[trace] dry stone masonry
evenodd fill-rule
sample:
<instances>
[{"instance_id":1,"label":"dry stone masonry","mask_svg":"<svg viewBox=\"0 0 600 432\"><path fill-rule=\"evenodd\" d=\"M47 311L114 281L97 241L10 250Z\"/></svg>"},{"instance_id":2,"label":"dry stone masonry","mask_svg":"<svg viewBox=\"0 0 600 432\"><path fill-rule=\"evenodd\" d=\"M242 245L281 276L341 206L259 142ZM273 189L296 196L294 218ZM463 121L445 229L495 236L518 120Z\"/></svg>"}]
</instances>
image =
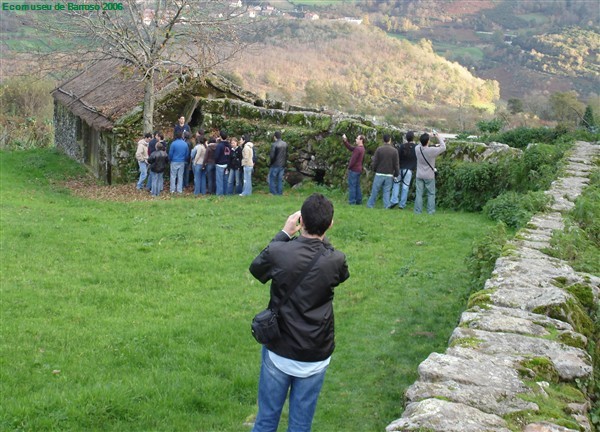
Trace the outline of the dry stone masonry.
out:
<instances>
[{"instance_id":1,"label":"dry stone masonry","mask_svg":"<svg viewBox=\"0 0 600 432\"><path fill-rule=\"evenodd\" d=\"M498 259L492 277L487 281L483 290L473 296L449 342L450 346L444 354L432 353L418 368L419 378L406 392L407 406L402 416L387 426L386 431L469 432L509 432L517 429L527 432L558 432L593 431L587 416L590 404L576 387L592 380L592 361L586 349L593 326L590 318L573 293L579 291L591 293L592 302L597 305L600 291L600 278L574 271L568 264L543 253L549 246L553 231L565 229L561 212L569 211L588 182L593 160L600 152L600 145L577 141L569 158L565 176L554 182L548 193L555 200L549 212L534 216L507 246L503 257ZM566 405L564 420L544 418L539 402L553 397L550 384L571 383L573 402Z\"/></svg>"}]
</instances>

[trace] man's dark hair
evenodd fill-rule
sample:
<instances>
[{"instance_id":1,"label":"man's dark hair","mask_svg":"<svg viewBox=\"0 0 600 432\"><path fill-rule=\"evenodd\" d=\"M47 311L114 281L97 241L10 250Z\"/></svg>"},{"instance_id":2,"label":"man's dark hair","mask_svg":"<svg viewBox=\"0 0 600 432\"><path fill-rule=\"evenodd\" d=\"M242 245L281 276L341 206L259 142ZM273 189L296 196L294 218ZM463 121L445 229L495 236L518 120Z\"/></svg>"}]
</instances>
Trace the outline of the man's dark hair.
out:
<instances>
[{"instance_id":1,"label":"man's dark hair","mask_svg":"<svg viewBox=\"0 0 600 432\"><path fill-rule=\"evenodd\" d=\"M222 140L226 140L228 138L228 134L226 130L220 130L220 136Z\"/></svg>"},{"instance_id":2,"label":"man's dark hair","mask_svg":"<svg viewBox=\"0 0 600 432\"><path fill-rule=\"evenodd\" d=\"M164 134L163 134L160 132L157 133L157 134L159 138L161 141L164 140Z\"/></svg>"},{"instance_id":3,"label":"man's dark hair","mask_svg":"<svg viewBox=\"0 0 600 432\"><path fill-rule=\"evenodd\" d=\"M245 141L243 142L247 142L251 141L251 135L247 133L243 135L242 138Z\"/></svg>"},{"instance_id":4,"label":"man's dark hair","mask_svg":"<svg viewBox=\"0 0 600 432\"><path fill-rule=\"evenodd\" d=\"M389 143L391 139L391 136L389 134L385 134L384 136L383 134L383 140L385 143Z\"/></svg>"},{"instance_id":5,"label":"man's dark hair","mask_svg":"<svg viewBox=\"0 0 600 432\"><path fill-rule=\"evenodd\" d=\"M313 235L323 235L331 225L334 213L333 203L324 196L322 194L314 193L305 200L301 208L301 214L303 223L307 233Z\"/></svg>"},{"instance_id":6,"label":"man's dark hair","mask_svg":"<svg viewBox=\"0 0 600 432\"><path fill-rule=\"evenodd\" d=\"M276 131L274 134L274 135L277 140L281 139L282 135L281 131Z\"/></svg>"},{"instance_id":7,"label":"man's dark hair","mask_svg":"<svg viewBox=\"0 0 600 432\"><path fill-rule=\"evenodd\" d=\"M156 137L159 133L159 131L154 131L153 133L153 137Z\"/></svg>"},{"instance_id":8,"label":"man's dark hair","mask_svg":"<svg viewBox=\"0 0 600 432\"><path fill-rule=\"evenodd\" d=\"M153 136L152 133L147 133L143 136L146 138L151 138L152 140Z\"/></svg>"},{"instance_id":9,"label":"man's dark hair","mask_svg":"<svg viewBox=\"0 0 600 432\"><path fill-rule=\"evenodd\" d=\"M183 136L183 132L179 130L175 132L174 137L176 139L181 139Z\"/></svg>"},{"instance_id":10,"label":"man's dark hair","mask_svg":"<svg viewBox=\"0 0 600 432\"><path fill-rule=\"evenodd\" d=\"M424 133L420 136L419 140L422 146L426 146L429 142L430 138L430 136L428 133Z\"/></svg>"},{"instance_id":11,"label":"man's dark hair","mask_svg":"<svg viewBox=\"0 0 600 432\"><path fill-rule=\"evenodd\" d=\"M208 141L209 145L211 143L216 143L216 138L214 137L210 137Z\"/></svg>"},{"instance_id":12,"label":"man's dark hair","mask_svg":"<svg viewBox=\"0 0 600 432\"><path fill-rule=\"evenodd\" d=\"M414 137L415 135L414 131L408 131L406 134L406 138L408 142L410 142L414 141Z\"/></svg>"}]
</instances>

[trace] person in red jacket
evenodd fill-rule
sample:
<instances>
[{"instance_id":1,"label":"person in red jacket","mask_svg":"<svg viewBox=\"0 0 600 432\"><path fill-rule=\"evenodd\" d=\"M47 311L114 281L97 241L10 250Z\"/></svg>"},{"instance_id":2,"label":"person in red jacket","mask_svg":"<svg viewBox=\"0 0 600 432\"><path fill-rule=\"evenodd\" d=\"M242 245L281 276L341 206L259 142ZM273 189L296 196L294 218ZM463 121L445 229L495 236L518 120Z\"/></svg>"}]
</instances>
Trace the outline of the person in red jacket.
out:
<instances>
[{"instance_id":1,"label":"person in red jacket","mask_svg":"<svg viewBox=\"0 0 600 432\"><path fill-rule=\"evenodd\" d=\"M356 145L354 146L350 144L346 135L344 133L343 138L343 142L347 149L353 153L348 164L348 178L349 200L350 205L362 205L362 195L360 183L360 177L363 167L363 161L365 152L364 143L366 138L362 135L358 135L355 141Z\"/></svg>"}]
</instances>

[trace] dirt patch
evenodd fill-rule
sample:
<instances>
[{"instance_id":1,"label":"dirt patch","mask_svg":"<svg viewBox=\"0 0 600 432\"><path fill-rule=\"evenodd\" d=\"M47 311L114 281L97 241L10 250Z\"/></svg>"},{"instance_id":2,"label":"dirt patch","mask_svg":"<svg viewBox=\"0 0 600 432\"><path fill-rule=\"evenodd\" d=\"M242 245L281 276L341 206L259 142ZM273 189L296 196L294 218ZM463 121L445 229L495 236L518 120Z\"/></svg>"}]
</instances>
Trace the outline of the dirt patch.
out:
<instances>
[{"instance_id":1,"label":"dirt patch","mask_svg":"<svg viewBox=\"0 0 600 432\"><path fill-rule=\"evenodd\" d=\"M193 186L189 186L184 190L182 194L170 194L169 189L168 182L165 183L165 188L158 198L150 195L149 191L143 190L137 190L135 184L103 185L96 182L92 179L73 179L62 184L71 191L73 195L91 200L102 201L129 202L163 200L167 200L179 198L198 198L193 193Z\"/></svg>"}]
</instances>

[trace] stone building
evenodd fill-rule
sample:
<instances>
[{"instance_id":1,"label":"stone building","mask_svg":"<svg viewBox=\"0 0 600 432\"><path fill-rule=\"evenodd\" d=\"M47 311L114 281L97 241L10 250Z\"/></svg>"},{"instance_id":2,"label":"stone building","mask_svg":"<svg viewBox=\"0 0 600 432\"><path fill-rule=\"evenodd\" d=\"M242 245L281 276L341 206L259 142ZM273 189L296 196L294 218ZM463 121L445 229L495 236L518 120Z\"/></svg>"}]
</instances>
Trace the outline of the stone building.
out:
<instances>
[{"instance_id":1,"label":"stone building","mask_svg":"<svg viewBox=\"0 0 600 432\"><path fill-rule=\"evenodd\" d=\"M59 85L52 93L54 101L55 142L57 147L72 158L87 166L97 177L108 183L127 181L136 170L132 160L135 144L142 134L142 104L144 97L144 84L139 74L125 64L117 60L108 60L95 63L77 75ZM202 98L229 98L254 104L256 96L242 90L217 75L209 75L203 80L189 78L178 73L160 75L155 83L156 99L154 122L155 129L164 131L166 137L170 137L176 119L182 114L188 118L191 125L198 127L202 122L202 115L197 111L198 103Z\"/></svg>"},{"instance_id":2,"label":"stone building","mask_svg":"<svg viewBox=\"0 0 600 432\"><path fill-rule=\"evenodd\" d=\"M325 184L344 187L348 154L341 144L341 137L344 133L351 137L361 134L366 136L367 161L380 143L384 132L397 137L403 132L398 128L344 113L293 106L280 102L260 98L216 74L209 74L202 79L178 72L161 75L156 80L156 97L154 113L154 129L163 132L168 142L172 136L173 127L180 115L184 115L193 131L201 128L210 133L225 127L231 136L251 135L259 158L254 175L264 179L268 170L268 151L275 131L281 130L285 141L289 143L288 182L294 184L309 178ZM56 147L89 168L94 175L109 184L132 181L139 174L134 155L137 142L143 134L142 108L144 97L144 84L139 74L122 62L109 60L96 63L53 90ZM363 176L366 184L369 180L368 176Z\"/></svg>"}]
</instances>

